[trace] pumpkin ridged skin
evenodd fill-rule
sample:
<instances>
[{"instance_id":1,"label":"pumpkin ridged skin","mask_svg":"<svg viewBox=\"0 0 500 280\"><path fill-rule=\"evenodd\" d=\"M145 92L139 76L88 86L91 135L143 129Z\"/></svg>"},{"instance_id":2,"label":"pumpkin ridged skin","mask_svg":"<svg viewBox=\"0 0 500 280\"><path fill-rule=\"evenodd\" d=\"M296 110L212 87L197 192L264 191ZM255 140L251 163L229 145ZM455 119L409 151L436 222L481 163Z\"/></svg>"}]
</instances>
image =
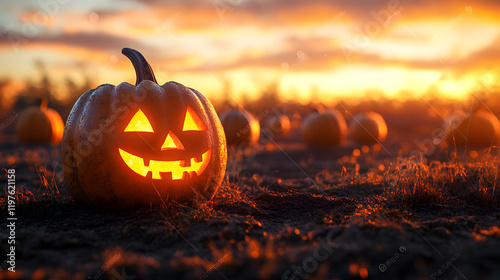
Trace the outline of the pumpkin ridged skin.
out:
<instances>
[{"instance_id":1,"label":"pumpkin ridged skin","mask_svg":"<svg viewBox=\"0 0 500 280\"><path fill-rule=\"evenodd\" d=\"M453 145L454 142L458 146L466 146L488 147L492 145L500 144L500 123L497 117L488 111L479 110L468 116L463 112L453 115L445 121L444 127L448 133L446 138L447 142Z\"/></svg>"},{"instance_id":2,"label":"pumpkin ridged skin","mask_svg":"<svg viewBox=\"0 0 500 280\"><path fill-rule=\"evenodd\" d=\"M374 144L385 141L387 134L388 129L385 121L381 115L375 112L367 112L365 113L361 113L354 116L350 123L350 133L352 140L358 143L363 144Z\"/></svg>"},{"instance_id":3,"label":"pumpkin ridged skin","mask_svg":"<svg viewBox=\"0 0 500 280\"><path fill-rule=\"evenodd\" d=\"M216 113L210 101L199 92L175 82L168 82L161 86L150 80L142 80L135 86L128 83L122 83L116 86L105 84L84 93L75 104L67 120L62 142L62 160L64 177L73 196L79 202L104 208L120 209L156 205L173 200L181 202L191 199L196 191L210 199L216 192L224 177L227 160L227 153L224 132ZM174 160L181 160L200 155L211 148L212 149L210 161L204 172L193 178L174 180L170 178L153 179L150 171L145 178L131 170L120 156L118 148L147 159L167 161ZM154 133L142 132L123 132L132 117L139 109L143 111L154 129ZM187 105L194 110L206 127L207 131L181 131ZM186 150L172 151L161 151L160 147L169 131L173 131L182 142Z\"/></svg>"},{"instance_id":4,"label":"pumpkin ridged skin","mask_svg":"<svg viewBox=\"0 0 500 280\"><path fill-rule=\"evenodd\" d=\"M29 144L49 144L47 143L57 144L61 141L64 128L64 124L59 114L55 110L48 108L30 107L23 111L19 117L16 127L16 133L19 141Z\"/></svg>"},{"instance_id":5,"label":"pumpkin ridged skin","mask_svg":"<svg viewBox=\"0 0 500 280\"><path fill-rule=\"evenodd\" d=\"M305 143L311 146L335 146L340 144L345 139L347 132L347 126L344 117L337 110L329 110L321 113L315 112L308 116L304 121L302 127L302 136Z\"/></svg>"},{"instance_id":6,"label":"pumpkin ridged skin","mask_svg":"<svg viewBox=\"0 0 500 280\"><path fill-rule=\"evenodd\" d=\"M245 111L235 110L231 110L221 114L220 119L225 132L226 138L228 145L238 146L241 145L253 145L257 143L259 139L260 135L260 125L256 118L249 113Z\"/></svg>"}]
</instances>

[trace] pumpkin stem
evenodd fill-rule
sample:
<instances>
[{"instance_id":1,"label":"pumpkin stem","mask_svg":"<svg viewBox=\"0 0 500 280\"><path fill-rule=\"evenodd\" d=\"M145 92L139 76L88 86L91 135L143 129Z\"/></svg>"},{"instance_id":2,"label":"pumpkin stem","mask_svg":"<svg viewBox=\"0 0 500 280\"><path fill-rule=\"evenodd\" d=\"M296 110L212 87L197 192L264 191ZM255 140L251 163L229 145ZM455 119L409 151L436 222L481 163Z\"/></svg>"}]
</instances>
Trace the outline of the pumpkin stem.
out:
<instances>
[{"instance_id":1,"label":"pumpkin stem","mask_svg":"<svg viewBox=\"0 0 500 280\"><path fill-rule=\"evenodd\" d=\"M40 109L43 111L47 109L48 105L48 100L45 98L44 98L41 100Z\"/></svg>"},{"instance_id":2,"label":"pumpkin stem","mask_svg":"<svg viewBox=\"0 0 500 280\"><path fill-rule=\"evenodd\" d=\"M157 83L155 76L151 67L142 54L136 50L129 48L123 48L121 53L130 59L134 67L136 74L136 87L141 82L145 80L149 80Z\"/></svg>"},{"instance_id":3,"label":"pumpkin stem","mask_svg":"<svg viewBox=\"0 0 500 280\"><path fill-rule=\"evenodd\" d=\"M326 110L326 108L324 104L322 103L318 104L317 104L315 109L319 114L320 112L320 114L325 112Z\"/></svg>"}]
</instances>

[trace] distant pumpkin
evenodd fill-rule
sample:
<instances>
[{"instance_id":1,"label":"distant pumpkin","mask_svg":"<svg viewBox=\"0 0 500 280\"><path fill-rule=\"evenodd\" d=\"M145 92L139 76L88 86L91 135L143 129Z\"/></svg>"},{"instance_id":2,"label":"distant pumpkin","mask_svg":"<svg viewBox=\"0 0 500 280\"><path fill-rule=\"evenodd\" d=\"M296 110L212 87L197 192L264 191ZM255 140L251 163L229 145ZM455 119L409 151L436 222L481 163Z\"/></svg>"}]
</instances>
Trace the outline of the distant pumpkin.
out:
<instances>
[{"instance_id":1,"label":"distant pumpkin","mask_svg":"<svg viewBox=\"0 0 500 280\"><path fill-rule=\"evenodd\" d=\"M263 127L270 129L273 134L278 135L283 135L287 134L290 130L291 124L290 120L286 115L282 114L273 114L266 119L263 124Z\"/></svg>"},{"instance_id":2,"label":"distant pumpkin","mask_svg":"<svg viewBox=\"0 0 500 280\"><path fill-rule=\"evenodd\" d=\"M224 177L227 159L226 145L224 132L216 113L210 101L199 92L173 81L159 86L149 64L139 52L125 47L121 52L130 59L135 69L137 77L135 86L125 82L116 86L105 84L84 93L75 104L68 118L62 144L62 160L64 177L74 198L80 202L106 208L128 208L163 204L173 200L184 202L194 197L196 192L209 199L216 193Z\"/></svg>"},{"instance_id":3,"label":"distant pumpkin","mask_svg":"<svg viewBox=\"0 0 500 280\"><path fill-rule=\"evenodd\" d=\"M233 110L227 111L220 115L221 122L224 129L228 145L238 146L243 144L246 145L252 145L258 142L260 134L260 125L256 118L252 115L246 111L242 110L238 110Z\"/></svg>"},{"instance_id":4,"label":"distant pumpkin","mask_svg":"<svg viewBox=\"0 0 500 280\"><path fill-rule=\"evenodd\" d=\"M458 112L447 118L444 124L444 128L446 129L446 139L449 144L453 145L453 142L459 146L476 146L487 147L498 144L500 143L500 123L497 117L488 111L480 110L469 115L462 112Z\"/></svg>"},{"instance_id":5,"label":"distant pumpkin","mask_svg":"<svg viewBox=\"0 0 500 280\"><path fill-rule=\"evenodd\" d=\"M47 107L47 101L43 100L40 107L33 106L22 111L18 119L16 127L16 133L19 140L21 142L29 144L49 144L47 143L57 144L61 141L64 129L64 124L58 112Z\"/></svg>"},{"instance_id":6,"label":"distant pumpkin","mask_svg":"<svg viewBox=\"0 0 500 280\"><path fill-rule=\"evenodd\" d=\"M332 146L339 145L345 139L347 132L347 126L344 118L341 113L336 110L328 110L323 112L315 112L305 118L302 127L302 136L305 143L312 146Z\"/></svg>"},{"instance_id":7,"label":"distant pumpkin","mask_svg":"<svg viewBox=\"0 0 500 280\"><path fill-rule=\"evenodd\" d=\"M387 134L387 126L385 121L381 115L375 112L367 112L365 113L361 113L354 116L350 123L350 135L352 139L356 142L362 144L374 144L385 141Z\"/></svg>"}]
</instances>

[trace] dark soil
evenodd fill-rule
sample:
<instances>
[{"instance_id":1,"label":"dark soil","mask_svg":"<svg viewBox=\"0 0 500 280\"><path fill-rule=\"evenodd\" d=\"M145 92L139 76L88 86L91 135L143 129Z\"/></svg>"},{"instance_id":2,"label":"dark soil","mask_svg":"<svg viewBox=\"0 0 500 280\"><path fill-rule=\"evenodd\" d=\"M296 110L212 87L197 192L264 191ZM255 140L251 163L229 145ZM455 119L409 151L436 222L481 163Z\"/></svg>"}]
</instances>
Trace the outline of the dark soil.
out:
<instances>
[{"instance_id":1,"label":"dark soil","mask_svg":"<svg viewBox=\"0 0 500 280\"><path fill-rule=\"evenodd\" d=\"M307 148L296 134L251 148L230 151L227 179L215 198L211 202L195 201L189 206L179 205L117 213L101 211L80 206L72 200L63 180L58 146L20 146L9 136L0 146L2 185L6 186L6 170L15 166L18 204L16 210L16 273L7 272L8 263L3 263L0 278L43 279L431 279L500 279L500 210L497 200L478 197L477 193L427 192L419 195L402 189L409 185L428 184L430 190L435 181L444 180L441 185L447 185L446 180L438 176L422 182L418 170L398 179L404 172L397 166L398 158L405 160L417 147L411 142L416 136L404 131L390 137L384 146L362 148L349 142L337 148ZM441 166L454 160L449 149L438 147L437 151L424 158L427 167L437 160ZM0 233L1 249L5 260L10 245L6 243L9 233L5 228ZM7 221L6 196L3 192L0 217ZM469 175L464 175L464 182L483 184ZM478 150L479 159L489 152ZM475 161L464 154L462 161Z\"/></svg>"}]
</instances>

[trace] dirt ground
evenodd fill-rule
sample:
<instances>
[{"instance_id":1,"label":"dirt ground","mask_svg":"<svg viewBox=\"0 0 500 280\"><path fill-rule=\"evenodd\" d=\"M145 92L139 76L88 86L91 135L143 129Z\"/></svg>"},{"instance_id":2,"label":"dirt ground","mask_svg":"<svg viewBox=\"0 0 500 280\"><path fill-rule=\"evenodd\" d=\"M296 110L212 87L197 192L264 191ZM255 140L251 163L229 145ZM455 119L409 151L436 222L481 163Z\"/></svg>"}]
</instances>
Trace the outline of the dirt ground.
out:
<instances>
[{"instance_id":1,"label":"dirt ground","mask_svg":"<svg viewBox=\"0 0 500 280\"><path fill-rule=\"evenodd\" d=\"M398 132L390 136L383 146L362 147L349 142L335 148L310 148L302 144L296 131L286 138L275 138L254 148L230 151L227 178L213 201L117 213L100 211L83 207L73 201L62 178L59 146L23 146L7 135L0 145L1 185L7 186L7 169L15 167L17 187L15 273L7 272L8 264L3 262L0 278L35 279L471 279L500 279L500 209L494 200L487 201L451 191L426 198L401 192L401 188L410 185L434 183L420 182L420 171L403 177L404 169L396 163L418 148L412 140L422 133L417 129L405 131L403 125ZM433 154L424 158L426 165L446 169L453 160L450 149L438 148ZM4 227L0 234L2 259L7 258L9 231ZM6 191L1 194L2 204L0 216L3 221L7 220ZM476 177L472 171L463 181L475 184ZM478 159L489 152L478 150ZM462 160L470 160L468 150Z\"/></svg>"}]
</instances>

